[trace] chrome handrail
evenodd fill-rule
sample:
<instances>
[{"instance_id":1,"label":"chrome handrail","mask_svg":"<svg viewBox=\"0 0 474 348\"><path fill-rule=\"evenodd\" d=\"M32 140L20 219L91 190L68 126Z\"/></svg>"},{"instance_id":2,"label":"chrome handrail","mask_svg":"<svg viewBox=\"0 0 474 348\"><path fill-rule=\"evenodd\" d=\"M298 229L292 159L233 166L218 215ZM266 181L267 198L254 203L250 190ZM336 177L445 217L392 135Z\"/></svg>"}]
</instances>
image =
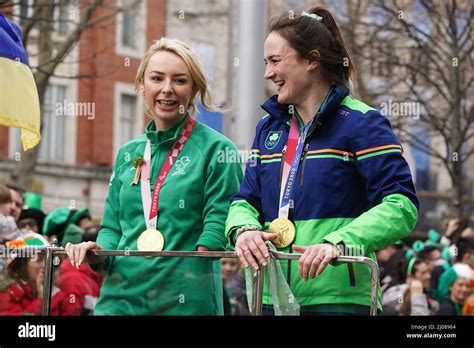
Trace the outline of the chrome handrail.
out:
<instances>
[{"instance_id":1,"label":"chrome handrail","mask_svg":"<svg viewBox=\"0 0 474 348\"><path fill-rule=\"evenodd\" d=\"M89 250L87 254L98 256L137 256L160 257L187 257L210 258L238 258L236 252L232 251L146 251L130 250ZM46 252L45 269L45 282L43 290L43 294L42 315L50 315L50 309L52 286L52 274L53 260L55 256L63 255L67 255L65 249L52 246L51 247L37 248L38 252ZM377 263L372 259L367 257L339 256L335 261L339 262L356 263L360 263L365 264L371 267L371 300L370 315L377 315L377 293L379 274L379 269ZM257 315L262 315L263 281L264 269L260 268L255 274L254 292L255 298L252 314ZM270 251L270 257L279 260L298 260L301 254L293 254L274 251Z\"/></svg>"}]
</instances>

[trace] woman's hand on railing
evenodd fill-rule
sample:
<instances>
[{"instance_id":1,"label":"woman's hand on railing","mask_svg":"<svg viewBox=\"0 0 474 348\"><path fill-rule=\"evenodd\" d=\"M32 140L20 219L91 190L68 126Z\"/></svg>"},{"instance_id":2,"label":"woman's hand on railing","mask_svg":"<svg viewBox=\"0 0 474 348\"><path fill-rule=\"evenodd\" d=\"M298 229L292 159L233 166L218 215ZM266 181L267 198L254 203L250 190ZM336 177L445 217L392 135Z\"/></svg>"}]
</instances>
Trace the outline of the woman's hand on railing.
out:
<instances>
[{"instance_id":1,"label":"woman's hand on railing","mask_svg":"<svg viewBox=\"0 0 474 348\"><path fill-rule=\"evenodd\" d=\"M293 245L292 249L297 252L303 253L299 260L298 269L301 276L304 280L312 279L320 274L324 270L331 260L335 259L339 256L339 252L337 248L333 245L324 243L326 244L317 244L309 246L301 246Z\"/></svg>"},{"instance_id":2,"label":"woman's hand on railing","mask_svg":"<svg viewBox=\"0 0 474 348\"><path fill-rule=\"evenodd\" d=\"M241 263L247 268L251 265L255 270L259 269L258 263L263 266L267 265L266 259L269 255L269 251L264 242L268 240L275 240L278 236L272 233L268 233L256 230L252 230L244 232L237 237L236 244L236 251Z\"/></svg>"},{"instance_id":3,"label":"woman's hand on railing","mask_svg":"<svg viewBox=\"0 0 474 348\"><path fill-rule=\"evenodd\" d=\"M102 250L102 247L94 242L90 241L88 242L84 242L77 244L66 243L65 250L70 260L73 267L79 268L81 264L87 256L88 263L92 265L97 264L103 263L105 260L105 256L88 255L87 254L87 250Z\"/></svg>"}]
</instances>

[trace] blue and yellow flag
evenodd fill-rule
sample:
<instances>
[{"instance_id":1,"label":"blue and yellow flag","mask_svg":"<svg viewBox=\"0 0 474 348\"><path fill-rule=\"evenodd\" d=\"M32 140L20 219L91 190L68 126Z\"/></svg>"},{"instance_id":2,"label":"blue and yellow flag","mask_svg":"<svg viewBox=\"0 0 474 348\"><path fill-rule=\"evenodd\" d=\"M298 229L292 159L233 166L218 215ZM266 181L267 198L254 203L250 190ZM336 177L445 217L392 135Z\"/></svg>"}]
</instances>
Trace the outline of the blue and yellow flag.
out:
<instances>
[{"instance_id":1,"label":"blue and yellow flag","mask_svg":"<svg viewBox=\"0 0 474 348\"><path fill-rule=\"evenodd\" d=\"M22 43L21 29L15 24L0 14L0 125L4 125L21 129L21 140L25 151L34 147L38 144L41 138L40 131L40 108L38 94L34 78L32 73L29 67L26 53Z\"/></svg>"}]
</instances>

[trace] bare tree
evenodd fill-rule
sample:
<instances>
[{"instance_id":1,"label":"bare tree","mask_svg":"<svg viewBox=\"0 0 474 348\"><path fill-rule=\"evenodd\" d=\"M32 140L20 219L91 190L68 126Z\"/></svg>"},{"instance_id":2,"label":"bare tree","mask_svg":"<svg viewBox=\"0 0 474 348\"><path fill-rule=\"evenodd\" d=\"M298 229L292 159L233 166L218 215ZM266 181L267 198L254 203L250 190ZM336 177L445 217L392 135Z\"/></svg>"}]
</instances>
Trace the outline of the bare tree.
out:
<instances>
[{"instance_id":1,"label":"bare tree","mask_svg":"<svg viewBox=\"0 0 474 348\"><path fill-rule=\"evenodd\" d=\"M474 8L472 1L462 0L451 0L441 1L419 0L411 2L395 0L383 1L355 0L345 2L345 11L339 11L345 36L352 49L359 68L356 84L363 99L376 105L389 104L397 108L387 109L393 125L401 140L441 163L449 175L452 186L452 202L460 216L466 216L465 206L469 182L466 178L466 164L474 155L473 137L474 133L473 85L474 81L473 65L474 53L472 37Z\"/></svg>"},{"instance_id":2,"label":"bare tree","mask_svg":"<svg viewBox=\"0 0 474 348\"><path fill-rule=\"evenodd\" d=\"M115 6L115 2L99 0L76 1L72 3L72 9L59 18L55 18L54 13L62 7L67 7L70 2L63 0L36 0L32 6L31 17L21 17L21 13L16 19L21 19L23 45L27 50L29 56L37 55L37 66L31 66L37 87L40 103L40 109L43 111L45 93L51 77L55 76L55 72L59 64L63 62L67 56L79 41L87 29L103 25L111 25L113 19L118 12L133 9L139 4L141 0L135 0L122 7ZM21 150L20 159L11 174L11 180L27 190L31 189L39 150L39 145L34 148L25 152ZM55 25L59 21L65 22L73 29L64 34L62 40L55 40ZM21 3L7 2L0 6L0 10L13 15L13 6ZM66 78L95 78L102 77L95 74L84 76L60 76ZM96 59L101 52L94 52L88 59ZM43 127L43 122L41 122L41 130Z\"/></svg>"}]
</instances>

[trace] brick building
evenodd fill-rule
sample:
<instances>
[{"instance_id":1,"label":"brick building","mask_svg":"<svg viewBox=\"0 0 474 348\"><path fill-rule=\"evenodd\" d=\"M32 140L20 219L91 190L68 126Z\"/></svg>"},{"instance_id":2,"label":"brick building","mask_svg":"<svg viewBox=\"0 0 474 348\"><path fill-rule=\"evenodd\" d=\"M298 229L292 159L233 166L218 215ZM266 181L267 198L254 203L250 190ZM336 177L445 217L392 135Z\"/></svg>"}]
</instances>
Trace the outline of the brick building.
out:
<instances>
[{"instance_id":1,"label":"brick building","mask_svg":"<svg viewBox=\"0 0 474 348\"><path fill-rule=\"evenodd\" d=\"M110 175L110 168L120 146L142 133L146 121L143 111L143 100L135 95L133 84L139 63L147 48L157 39L164 36L166 16L165 0L143 0L131 9L108 16L111 6L131 4L123 0L108 0L104 6L96 10L93 18L106 18L84 32L79 42L58 67L47 88L42 116L43 121L42 138L32 190L43 194L43 209L47 212L62 205L79 208L88 207L96 218L101 218ZM0 126L0 182L6 182L20 150L19 130ZM73 13L78 10L72 3L55 10L55 31L53 36L54 40L63 40L73 28L71 24L57 20L61 14ZM12 7L12 17L20 26L25 18L30 17L33 10L32 1L25 0ZM29 46L30 66L37 67L37 60ZM85 76L89 78L64 78L60 76ZM35 34L33 29L31 36L34 42Z\"/></svg>"}]
</instances>

